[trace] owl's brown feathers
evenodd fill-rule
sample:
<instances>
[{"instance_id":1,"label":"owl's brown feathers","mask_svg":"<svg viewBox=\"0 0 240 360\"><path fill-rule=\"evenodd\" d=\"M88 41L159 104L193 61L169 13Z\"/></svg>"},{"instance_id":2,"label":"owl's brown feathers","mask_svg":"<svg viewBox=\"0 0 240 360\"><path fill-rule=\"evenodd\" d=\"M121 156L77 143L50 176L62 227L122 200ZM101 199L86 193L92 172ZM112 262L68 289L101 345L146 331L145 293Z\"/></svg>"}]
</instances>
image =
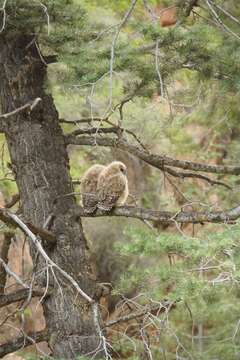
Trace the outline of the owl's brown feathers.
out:
<instances>
[{"instance_id":1,"label":"owl's brown feathers","mask_svg":"<svg viewBox=\"0 0 240 360\"><path fill-rule=\"evenodd\" d=\"M97 187L98 201L97 208L107 211L111 210L114 206L118 205L123 205L126 201L129 193L128 188L128 181L126 175L126 167L123 163L118 161L114 161L107 166L101 172L99 176Z\"/></svg>"},{"instance_id":2,"label":"owl's brown feathers","mask_svg":"<svg viewBox=\"0 0 240 360\"><path fill-rule=\"evenodd\" d=\"M105 166L97 164L92 166L87 170L83 176L81 183L82 202L83 204L84 210L88 213L93 213L97 208L98 199L97 194L97 185L99 176L102 170L105 169Z\"/></svg>"},{"instance_id":3,"label":"owl's brown feathers","mask_svg":"<svg viewBox=\"0 0 240 360\"><path fill-rule=\"evenodd\" d=\"M115 206L119 205L123 205L126 201L128 196L128 183L126 175L126 167L123 163L118 161L114 161L107 166L99 165L94 165L87 170L82 179L81 186L82 198L83 206L86 212L92 213L98 208L102 210L109 211Z\"/></svg>"}]
</instances>

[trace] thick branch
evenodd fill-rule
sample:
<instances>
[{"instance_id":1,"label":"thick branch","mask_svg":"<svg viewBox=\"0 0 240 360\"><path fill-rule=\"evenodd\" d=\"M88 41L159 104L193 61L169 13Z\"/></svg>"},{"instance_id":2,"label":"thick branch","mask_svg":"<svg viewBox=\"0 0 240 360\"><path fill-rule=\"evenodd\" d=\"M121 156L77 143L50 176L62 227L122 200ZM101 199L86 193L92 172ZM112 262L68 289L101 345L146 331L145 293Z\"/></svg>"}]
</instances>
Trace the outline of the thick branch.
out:
<instances>
[{"instance_id":1,"label":"thick branch","mask_svg":"<svg viewBox=\"0 0 240 360\"><path fill-rule=\"evenodd\" d=\"M0 295L0 308L16 302L27 299L28 298L30 289L20 289L20 290L4 295ZM45 290L37 289L33 289L32 292L32 297L44 296Z\"/></svg>"},{"instance_id":2,"label":"thick branch","mask_svg":"<svg viewBox=\"0 0 240 360\"><path fill-rule=\"evenodd\" d=\"M240 175L240 166L216 165L212 165L184 160L180 160L169 157L169 156L153 154L148 152L143 149L129 143L126 140L122 139L115 140L115 139L107 137L87 136L83 136L77 137L70 134L65 137L67 144L80 145L100 146L113 147L126 151L136 156L151 165L162 170L169 166L175 167L187 170L207 172L208 173L223 174Z\"/></svg>"},{"instance_id":3,"label":"thick branch","mask_svg":"<svg viewBox=\"0 0 240 360\"><path fill-rule=\"evenodd\" d=\"M35 343L40 343L38 342L46 341L49 339L49 335L47 331L43 330L41 331L25 335L10 341L0 346L0 356L1 358L6 355L14 352L18 350L26 347Z\"/></svg>"},{"instance_id":4,"label":"thick branch","mask_svg":"<svg viewBox=\"0 0 240 360\"><path fill-rule=\"evenodd\" d=\"M211 223L232 223L240 217L240 205L232 209L226 211L206 212L199 212L191 211L193 212L181 211L176 212L160 211L129 206L117 207L109 212L98 210L92 214L86 213L82 207L77 207L75 211L76 215L82 217L92 217L113 216L117 216L135 218L142 220L155 221L167 224L174 223L195 223L193 224L210 222Z\"/></svg>"}]
</instances>

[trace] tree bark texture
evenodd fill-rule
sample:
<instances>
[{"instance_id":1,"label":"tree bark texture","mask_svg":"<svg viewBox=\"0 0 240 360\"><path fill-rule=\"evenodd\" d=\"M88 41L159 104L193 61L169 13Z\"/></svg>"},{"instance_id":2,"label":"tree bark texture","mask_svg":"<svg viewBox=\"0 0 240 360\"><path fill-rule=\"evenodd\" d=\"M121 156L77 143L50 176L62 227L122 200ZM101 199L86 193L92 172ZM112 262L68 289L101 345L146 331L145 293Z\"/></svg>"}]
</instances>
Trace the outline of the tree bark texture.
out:
<instances>
[{"instance_id":1,"label":"tree bark texture","mask_svg":"<svg viewBox=\"0 0 240 360\"><path fill-rule=\"evenodd\" d=\"M27 109L5 119L4 129L11 158L11 164L19 190L21 205L21 212L25 221L42 228L49 216L53 213L53 220L50 229L58 239L54 247L44 242L44 247L49 257L76 280L81 288L91 297L95 296L96 282L90 267L86 242L79 217L73 215L73 210L76 204L74 196L63 196L73 192L71 179L69 173L69 160L61 128L59 124L58 115L51 96L44 89L47 71L32 36L24 35L6 36L0 38L0 93L2 113L7 113L39 97L43 100L33 110ZM100 341L94 321L91 306L55 271L58 283L49 268L50 282L54 287L53 293L44 300L43 305L48 330L51 335L50 344L54 357L71 359L91 352L91 357L98 347ZM40 255L37 261L37 270L43 269L46 264ZM41 286L46 285L46 270L38 280ZM37 257L32 244L31 249L33 258Z\"/></svg>"}]
</instances>

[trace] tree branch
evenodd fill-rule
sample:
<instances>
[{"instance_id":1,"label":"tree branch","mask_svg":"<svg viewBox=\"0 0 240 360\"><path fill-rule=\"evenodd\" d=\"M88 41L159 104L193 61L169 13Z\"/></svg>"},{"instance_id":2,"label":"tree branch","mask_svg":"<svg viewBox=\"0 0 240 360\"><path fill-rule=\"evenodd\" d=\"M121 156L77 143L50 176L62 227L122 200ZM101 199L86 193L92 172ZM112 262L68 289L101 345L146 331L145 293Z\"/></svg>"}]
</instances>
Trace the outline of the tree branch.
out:
<instances>
[{"instance_id":1,"label":"tree branch","mask_svg":"<svg viewBox=\"0 0 240 360\"><path fill-rule=\"evenodd\" d=\"M21 349L33 344L48 340L50 336L47 330L42 330L34 333L28 334L23 334L25 335L18 338L17 338L6 343L1 345L0 348L0 356L1 358L6 355L14 352Z\"/></svg>"},{"instance_id":2,"label":"tree branch","mask_svg":"<svg viewBox=\"0 0 240 360\"><path fill-rule=\"evenodd\" d=\"M83 208L79 206L75 210L75 215L82 217L91 217L114 216L136 218L141 220L156 221L166 224L175 223L191 223L195 224L200 223L232 223L237 220L240 216L240 205L236 207L229 210L223 211L203 212L199 212L191 211L193 212L181 211L176 212L160 211L154 210L135 207L129 206L117 207L109 212L103 211L98 209L95 213L91 214L85 212Z\"/></svg>"},{"instance_id":3,"label":"tree branch","mask_svg":"<svg viewBox=\"0 0 240 360\"><path fill-rule=\"evenodd\" d=\"M42 228L38 228L38 227L30 223L28 223L28 226L32 232L36 235L38 235L45 240L52 244L55 244L56 242L56 237L54 234L47 230ZM12 219L11 215L6 209L2 208L0 208L0 220L9 226L16 228L17 227L21 229L21 227Z\"/></svg>"},{"instance_id":4,"label":"tree branch","mask_svg":"<svg viewBox=\"0 0 240 360\"><path fill-rule=\"evenodd\" d=\"M21 289L14 292L8 294L2 295L0 295L0 308L19 301L24 300L28 298L30 289ZM45 291L46 290L37 289L33 289L31 295L36 297L44 295Z\"/></svg>"},{"instance_id":5,"label":"tree branch","mask_svg":"<svg viewBox=\"0 0 240 360\"><path fill-rule=\"evenodd\" d=\"M147 306L142 310L134 312L116 319L111 320L106 323L104 327L110 327L122 322L127 322L134 319L141 317L146 314L159 314L168 311L176 306L176 302L172 301L164 300L163 302L156 304L152 304Z\"/></svg>"},{"instance_id":6,"label":"tree branch","mask_svg":"<svg viewBox=\"0 0 240 360\"><path fill-rule=\"evenodd\" d=\"M66 144L81 145L113 147L126 151L132 154L146 162L152 166L157 168L161 170L167 170L166 166L170 166L180 168L185 170L200 171L209 173L222 174L240 175L240 166L220 165L212 165L184 160L180 160L172 158L168 156L163 155L159 155L150 153L143 149L129 143L123 139L114 139L109 137L87 136L82 136L78 137L71 134L65 136ZM185 176L182 173L181 177Z\"/></svg>"},{"instance_id":7,"label":"tree branch","mask_svg":"<svg viewBox=\"0 0 240 360\"><path fill-rule=\"evenodd\" d=\"M30 108L30 111L32 111L35 106L43 99L39 98L36 98L32 101L30 101L24 105L20 107L19 107L12 111L8 113L2 114L0 114L0 119L5 119L9 117L13 116L22 111L28 108Z\"/></svg>"},{"instance_id":8,"label":"tree branch","mask_svg":"<svg viewBox=\"0 0 240 360\"><path fill-rule=\"evenodd\" d=\"M4 261L5 264L8 260L8 252L10 247L11 241L13 234L12 232L5 232L4 235L3 242L0 254L0 258ZM7 274L3 264L1 264L0 269L0 297L4 292L4 290L6 282Z\"/></svg>"}]
</instances>

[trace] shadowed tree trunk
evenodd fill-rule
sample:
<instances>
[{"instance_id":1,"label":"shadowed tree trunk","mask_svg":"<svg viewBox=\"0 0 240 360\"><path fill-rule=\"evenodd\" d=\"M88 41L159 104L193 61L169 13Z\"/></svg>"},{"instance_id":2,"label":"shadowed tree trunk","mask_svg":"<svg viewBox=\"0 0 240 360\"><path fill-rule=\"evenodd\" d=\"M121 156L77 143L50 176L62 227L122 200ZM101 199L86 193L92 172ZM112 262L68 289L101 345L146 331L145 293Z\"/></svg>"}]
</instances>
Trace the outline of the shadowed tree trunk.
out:
<instances>
[{"instance_id":1,"label":"shadowed tree trunk","mask_svg":"<svg viewBox=\"0 0 240 360\"><path fill-rule=\"evenodd\" d=\"M0 87L1 109L3 114L11 111L39 97L43 100L33 109L26 109L2 121L1 128L5 133L10 154L12 167L20 194L21 204L21 213L25 221L31 222L34 226L43 227L50 214L54 215L50 230L57 236L57 244L51 248L46 242L42 243L49 257L54 261L74 278L82 289L91 297L95 296L96 283L91 271L89 263L86 244L80 220L71 211L75 205L75 198L71 196L63 196L73 191L69 170L69 161L63 136L58 120L58 114L55 108L52 97L44 90L46 74L46 66L40 56L32 37L25 35L0 37ZM92 352L91 357L99 345L99 339L92 312L91 305L76 292L55 270L55 274L58 279L58 285L49 270L50 284L54 286L54 292L42 302L48 330L51 335L49 343L55 357L72 358ZM35 250L30 243L33 258L37 260L37 270L43 269L46 263L40 256L36 257ZM40 286L46 286L47 280L46 270L37 280Z\"/></svg>"}]
</instances>

